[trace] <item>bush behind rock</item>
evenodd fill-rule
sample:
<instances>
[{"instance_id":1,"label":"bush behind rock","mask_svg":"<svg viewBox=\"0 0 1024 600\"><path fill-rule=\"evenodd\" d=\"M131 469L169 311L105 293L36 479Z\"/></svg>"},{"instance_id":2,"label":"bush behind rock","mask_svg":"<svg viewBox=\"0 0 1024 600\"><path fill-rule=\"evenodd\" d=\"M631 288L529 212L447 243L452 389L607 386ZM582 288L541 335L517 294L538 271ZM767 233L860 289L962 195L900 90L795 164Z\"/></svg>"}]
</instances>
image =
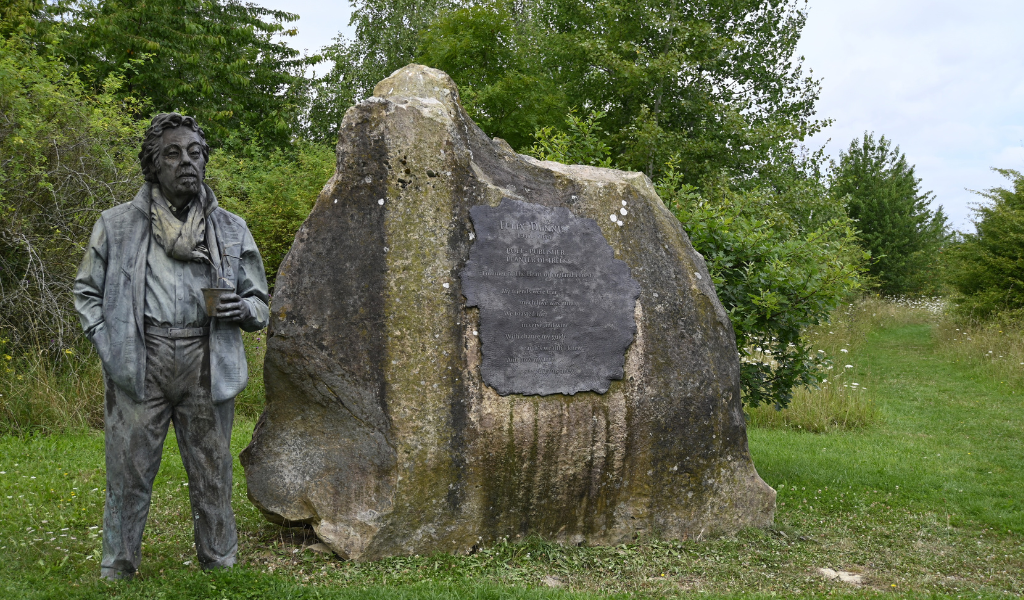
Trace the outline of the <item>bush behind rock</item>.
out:
<instances>
[{"instance_id":1,"label":"bush behind rock","mask_svg":"<svg viewBox=\"0 0 1024 600\"><path fill-rule=\"evenodd\" d=\"M256 146L248 146L241 149L228 148L213 153L207 169L207 182L217 195L220 206L244 218L261 252L269 284L273 287L279 265L291 247L295 234L310 212L323 186L334 172L335 160L333 147L298 141L292 148L263 150Z\"/></svg>"},{"instance_id":2,"label":"bush behind rock","mask_svg":"<svg viewBox=\"0 0 1024 600\"><path fill-rule=\"evenodd\" d=\"M0 332L0 350L7 352L43 350L53 356L66 356L62 351L81 345L82 337L71 294L74 278L93 224L101 211L131 198L142 182L136 156L142 124L133 119L134 100L121 91L118 77L109 77L103 93L91 96L58 57L37 53L24 41L14 38L0 41Z\"/></svg>"}]
</instances>

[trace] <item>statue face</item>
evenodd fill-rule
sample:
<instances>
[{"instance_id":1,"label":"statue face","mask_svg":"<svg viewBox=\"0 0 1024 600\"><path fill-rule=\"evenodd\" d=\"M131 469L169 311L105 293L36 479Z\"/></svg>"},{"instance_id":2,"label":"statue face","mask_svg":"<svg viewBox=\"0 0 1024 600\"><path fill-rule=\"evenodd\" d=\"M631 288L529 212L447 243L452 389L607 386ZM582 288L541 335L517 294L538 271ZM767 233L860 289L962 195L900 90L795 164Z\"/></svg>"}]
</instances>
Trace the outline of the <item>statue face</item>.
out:
<instances>
[{"instance_id":1,"label":"statue face","mask_svg":"<svg viewBox=\"0 0 1024 600\"><path fill-rule=\"evenodd\" d=\"M157 177L164 195L171 204L179 208L183 207L198 193L205 175L205 162L202 152L202 146L198 133L186 127L177 127L163 131L161 138L161 148L156 163L158 168Z\"/></svg>"}]
</instances>

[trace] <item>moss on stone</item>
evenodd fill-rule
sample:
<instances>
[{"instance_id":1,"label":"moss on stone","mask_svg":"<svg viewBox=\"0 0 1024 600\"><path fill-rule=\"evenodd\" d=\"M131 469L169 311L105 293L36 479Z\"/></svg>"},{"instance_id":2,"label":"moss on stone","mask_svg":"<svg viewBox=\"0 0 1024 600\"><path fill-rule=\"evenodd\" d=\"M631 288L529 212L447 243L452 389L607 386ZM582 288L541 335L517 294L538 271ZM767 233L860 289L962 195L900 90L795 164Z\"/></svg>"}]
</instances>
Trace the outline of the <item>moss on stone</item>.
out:
<instances>
[{"instance_id":1,"label":"moss on stone","mask_svg":"<svg viewBox=\"0 0 1024 600\"><path fill-rule=\"evenodd\" d=\"M640 537L676 538L771 523L775 493L757 477L749 456L739 405L739 366L732 329L711 284L704 262L642 174L541 162L515 155L490 141L466 116L453 83L441 72L412 65L377 85L376 96L347 112L339 142L339 167L285 260L272 308L277 324L267 357L267 410L256 432L246 469L252 500L269 515L301 515L337 553L360 560L398 554L464 551L505 536L536 534L563 542L618 543ZM636 306L637 334L625 357L625 376L604 393L582 392L572 396L500 396L480 378L479 311L465 307L459 275L474 239L468 208L481 204L495 206L506 196L548 206L561 206L596 221L618 258L628 264L642 291ZM308 265L328 259L363 265L357 283ZM286 472L300 472L304 478L285 489L270 480ZM331 259L331 244L347 244L354 257ZM348 331L313 325L327 317L347 325ZM323 421L315 427L302 420L310 414ZM350 341L366 351L357 355L346 346ZM328 287L348 285L349 297ZM308 306L319 298L329 299L328 306ZM350 364L355 355L372 364ZM620 213L622 227L608 217Z\"/></svg>"}]
</instances>

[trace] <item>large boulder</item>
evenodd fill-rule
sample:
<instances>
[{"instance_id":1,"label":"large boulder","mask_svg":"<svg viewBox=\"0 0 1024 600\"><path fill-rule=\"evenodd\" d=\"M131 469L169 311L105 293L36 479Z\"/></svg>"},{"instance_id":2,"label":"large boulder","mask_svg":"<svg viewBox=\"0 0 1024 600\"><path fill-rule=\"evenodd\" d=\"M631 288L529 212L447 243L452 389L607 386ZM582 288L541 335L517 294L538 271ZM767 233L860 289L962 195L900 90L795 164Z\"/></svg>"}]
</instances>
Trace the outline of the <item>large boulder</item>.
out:
<instances>
[{"instance_id":1,"label":"large boulder","mask_svg":"<svg viewBox=\"0 0 1024 600\"><path fill-rule=\"evenodd\" d=\"M466 551L504 536L533 534L568 543L613 544L644 538L678 539L771 524L776 493L758 477L748 451L734 332L701 259L644 174L539 161L515 153L504 141L489 139L466 115L453 82L444 72L412 64L377 84L373 96L348 110L339 135L336 173L327 183L277 275L264 373L267 403L248 448L242 454L250 499L275 523L310 523L320 538L342 557L365 560L387 556ZM470 212L475 207L501 208L502 203L590 227L589 245L609 247L603 265L623 290L614 299L616 342L609 344L601 377L555 394L547 387L509 388L533 395L501 395L482 365L491 349L481 349L481 309L468 306L462 280L485 211ZM509 376L521 385L527 372Z\"/></svg>"}]
</instances>

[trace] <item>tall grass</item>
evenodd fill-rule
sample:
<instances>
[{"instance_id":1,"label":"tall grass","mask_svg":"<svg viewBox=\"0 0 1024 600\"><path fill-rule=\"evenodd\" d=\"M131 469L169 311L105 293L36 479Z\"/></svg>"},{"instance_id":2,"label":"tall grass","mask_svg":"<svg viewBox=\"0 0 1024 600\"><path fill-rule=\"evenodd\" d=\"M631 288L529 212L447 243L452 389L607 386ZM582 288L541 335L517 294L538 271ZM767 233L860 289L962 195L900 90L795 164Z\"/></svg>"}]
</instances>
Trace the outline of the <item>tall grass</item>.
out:
<instances>
[{"instance_id":1,"label":"tall grass","mask_svg":"<svg viewBox=\"0 0 1024 600\"><path fill-rule=\"evenodd\" d=\"M3 353L0 368L0 434L23 434L31 432L55 433L103 426L103 379L99 359L91 347L83 346L78 350L66 349L62 357L56 360L50 352L39 350L15 356Z\"/></svg>"},{"instance_id":2,"label":"tall grass","mask_svg":"<svg viewBox=\"0 0 1024 600\"><path fill-rule=\"evenodd\" d=\"M944 354L949 358L960 363L973 366L992 379L1018 387L1024 386L1024 323L1003 319L998 319L988 322L968 321L948 319L940 322L935 333Z\"/></svg>"},{"instance_id":3,"label":"tall grass","mask_svg":"<svg viewBox=\"0 0 1024 600\"><path fill-rule=\"evenodd\" d=\"M39 350L13 355L0 352L0 434L55 433L103 427L103 407L104 387L102 369L98 356L88 342L83 342L78 349L68 349L56 360L49 351ZM243 333L249 371L249 382L246 388L236 399L236 413L240 418L255 419L261 414L264 404L264 394L262 370L266 344L266 336L264 332Z\"/></svg>"},{"instance_id":4,"label":"tall grass","mask_svg":"<svg viewBox=\"0 0 1024 600\"><path fill-rule=\"evenodd\" d=\"M796 391L789 409L776 411L767 406L747 410L754 427L801 429L814 432L824 432L870 426L880 418L869 391L873 381L872 374L858 369L856 358L871 331L914 324L930 324L935 337L937 354L943 359L975 367L981 376L1013 386L1024 386L1024 324L1019 319L1006 316L987 321L968 320L946 313L944 301L938 298L920 299L867 297L842 306L827 323L810 331L809 336L815 346L826 353L834 363L826 382L816 388L803 388Z\"/></svg>"},{"instance_id":5,"label":"tall grass","mask_svg":"<svg viewBox=\"0 0 1024 600\"><path fill-rule=\"evenodd\" d=\"M249 379L246 388L236 398L235 410L238 417L255 420L262 414L265 402L265 396L263 376L263 367L266 348L267 332L264 330L253 333L243 332L243 339L247 358Z\"/></svg>"},{"instance_id":6,"label":"tall grass","mask_svg":"<svg viewBox=\"0 0 1024 600\"><path fill-rule=\"evenodd\" d=\"M945 323L944 304L940 299L918 299L865 297L853 302L842 305L833 314L828 322L809 331L808 338L816 349L824 354L832 363L819 386L796 389L789 408L778 411L769 405L747 410L751 425L757 427L798 429L818 433L867 427L878 422L880 415L871 394L873 380L870 373L858 366L857 355L867 341L869 332L883 328L922 323Z\"/></svg>"},{"instance_id":7,"label":"tall grass","mask_svg":"<svg viewBox=\"0 0 1024 600\"><path fill-rule=\"evenodd\" d=\"M772 405L763 405L747 411L750 418L750 424L755 427L796 429L817 433L826 433L831 431L856 429L868 426L876 422L878 414L873 401L866 391L859 386L851 387L841 382L841 374L835 379L830 379L814 388L799 388L794 391L794 395L788 408L777 411Z\"/></svg>"}]
</instances>

